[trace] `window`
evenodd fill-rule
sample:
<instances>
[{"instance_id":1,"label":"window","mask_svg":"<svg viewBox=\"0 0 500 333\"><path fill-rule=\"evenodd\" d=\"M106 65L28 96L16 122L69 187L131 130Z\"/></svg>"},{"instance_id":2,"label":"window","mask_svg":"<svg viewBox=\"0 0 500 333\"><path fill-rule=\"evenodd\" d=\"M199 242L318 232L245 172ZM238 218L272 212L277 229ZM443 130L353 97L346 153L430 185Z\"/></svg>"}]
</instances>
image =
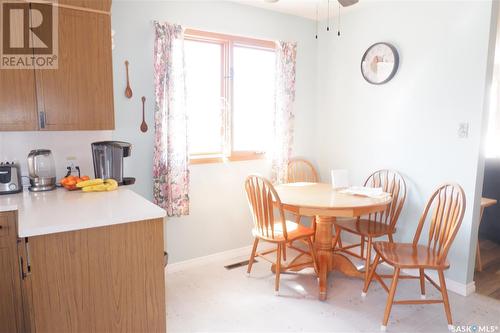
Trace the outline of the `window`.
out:
<instances>
[{"instance_id":1,"label":"window","mask_svg":"<svg viewBox=\"0 0 500 333\"><path fill-rule=\"evenodd\" d=\"M191 30L187 30L185 36L185 53L188 124L191 163L201 163L262 158L271 140L274 105L275 61L275 46L274 42L237 37Z\"/></svg>"}]
</instances>

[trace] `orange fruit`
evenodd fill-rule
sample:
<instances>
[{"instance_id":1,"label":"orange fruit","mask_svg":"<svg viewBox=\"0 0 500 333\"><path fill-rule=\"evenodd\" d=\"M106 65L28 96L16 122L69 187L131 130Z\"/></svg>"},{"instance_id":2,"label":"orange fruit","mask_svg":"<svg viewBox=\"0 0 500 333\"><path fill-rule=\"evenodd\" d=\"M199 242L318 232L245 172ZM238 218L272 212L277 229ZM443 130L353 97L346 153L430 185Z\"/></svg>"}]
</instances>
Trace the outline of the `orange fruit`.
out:
<instances>
[{"instance_id":1,"label":"orange fruit","mask_svg":"<svg viewBox=\"0 0 500 333\"><path fill-rule=\"evenodd\" d=\"M83 176L82 175L81 180L84 181L90 180L90 177L88 176Z\"/></svg>"}]
</instances>

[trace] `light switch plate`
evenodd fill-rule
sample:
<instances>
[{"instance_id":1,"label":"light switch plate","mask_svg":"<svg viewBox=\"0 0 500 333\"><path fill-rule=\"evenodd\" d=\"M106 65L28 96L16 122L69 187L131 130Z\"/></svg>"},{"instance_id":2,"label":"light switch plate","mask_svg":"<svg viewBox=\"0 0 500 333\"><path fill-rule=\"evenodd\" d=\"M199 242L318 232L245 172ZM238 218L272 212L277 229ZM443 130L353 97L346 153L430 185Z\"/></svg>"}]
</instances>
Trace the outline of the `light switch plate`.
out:
<instances>
[{"instance_id":1,"label":"light switch plate","mask_svg":"<svg viewBox=\"0 0 500 333\"><path fill-rule=\"evenodd\" d=\"M457 134L458 132L458 138L468 138L469 132L469 123L467 122L460 122L458 128Z\"/></svg>"}]
</instances>

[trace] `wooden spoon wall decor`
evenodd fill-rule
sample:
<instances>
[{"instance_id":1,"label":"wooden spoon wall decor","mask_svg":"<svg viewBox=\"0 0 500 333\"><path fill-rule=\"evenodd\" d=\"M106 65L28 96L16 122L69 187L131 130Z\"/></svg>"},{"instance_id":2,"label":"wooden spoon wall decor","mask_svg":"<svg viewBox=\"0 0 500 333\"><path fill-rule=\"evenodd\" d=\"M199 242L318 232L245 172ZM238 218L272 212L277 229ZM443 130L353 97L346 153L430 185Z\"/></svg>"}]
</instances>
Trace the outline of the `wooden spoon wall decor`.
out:
<instances>
[{"instance_id":1,"label":"wooden spoon wall decor","mask_svg":"<svg viewBox=\"0 0 500 333\"><path fill-rule=\"evenodd\" d=\"M125 96L130 99L132 96L133 95L132 90L130 86L129 77L129 63L126 59L125 63L126 71L126 83L127 83L125 91Z\"/></svg>"},{"instance_id":2,"label":"wooden spoon wall decor","mask_svg":"<svg viewBox=\"0 0 500 333\"><path fill-rule=\"evenodd\" d=\"M146 100L145 96L142 96L141 101L142 99L142 122L140 128L140 129L143 133L147 132L148 128L148 127L145 121L145 100Z\"/></svg>"}]
</instances>

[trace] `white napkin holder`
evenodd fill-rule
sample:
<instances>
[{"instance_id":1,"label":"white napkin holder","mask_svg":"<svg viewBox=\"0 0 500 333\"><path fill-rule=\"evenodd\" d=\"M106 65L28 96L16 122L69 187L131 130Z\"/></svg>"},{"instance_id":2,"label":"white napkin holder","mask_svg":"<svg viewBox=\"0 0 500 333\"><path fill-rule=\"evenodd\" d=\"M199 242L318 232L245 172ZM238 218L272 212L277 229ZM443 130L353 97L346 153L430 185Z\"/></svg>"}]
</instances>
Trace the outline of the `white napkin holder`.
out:
<instances>
[{"instance_id":1,"label":"white napkin holder","mask_svg":"<svg viewBox=\"0 0 500 333\"><path fill-rule=\"evenodd\" d=\"M331 170L331 179L332 187L335 189L348 188L349 186L349 175L348 170L342 169L335 169Z\"/></svg>"}]
</instances>

